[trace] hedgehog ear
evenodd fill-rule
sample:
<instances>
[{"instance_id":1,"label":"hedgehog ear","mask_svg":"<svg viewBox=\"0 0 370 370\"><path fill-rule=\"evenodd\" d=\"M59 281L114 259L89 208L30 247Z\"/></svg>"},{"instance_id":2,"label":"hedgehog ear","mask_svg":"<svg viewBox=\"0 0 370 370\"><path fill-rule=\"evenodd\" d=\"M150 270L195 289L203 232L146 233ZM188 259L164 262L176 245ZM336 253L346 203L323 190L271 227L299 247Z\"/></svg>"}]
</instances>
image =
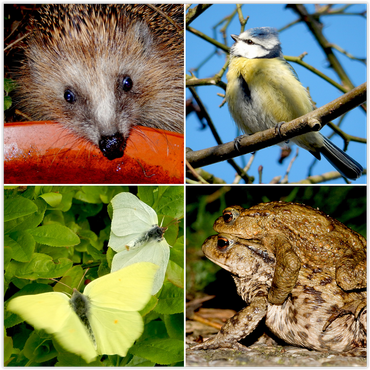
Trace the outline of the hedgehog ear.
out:
<instances>
[{"instance_id":1,"label":"hedgehog ear","mask_svg":"<svg viewBox=\"0 0 370 370\"><path fill-rule=\"evenodd\" d=\"M151 50L154 42L153 36L149 28L145 23L141 22L135 22L133 29L134 30L137 41L141 42L143 46L143 50L147 52Z\"/></svg>"}]
</instances>

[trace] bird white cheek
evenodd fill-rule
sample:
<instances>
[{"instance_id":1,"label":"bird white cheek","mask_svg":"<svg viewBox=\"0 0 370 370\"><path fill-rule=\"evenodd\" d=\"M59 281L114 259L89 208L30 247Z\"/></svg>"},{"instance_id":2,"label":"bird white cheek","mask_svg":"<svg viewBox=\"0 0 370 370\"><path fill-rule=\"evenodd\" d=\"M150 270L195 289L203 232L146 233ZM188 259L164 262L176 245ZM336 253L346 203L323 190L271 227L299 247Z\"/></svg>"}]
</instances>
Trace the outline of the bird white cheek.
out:
<instances>
[{"instance_id":1,"label":"bird white cheek","mask_svg":"<svg viewBox=\"0 0 370 370\"><path fill-rule=\"evenodd\" d=\"M253 44L255 45L250 45L244 42L238 42L235 46L234 51L234 55L236 55L244 57L249 59L253 59L255 58L264 56L267 52L259 45Z\"/></svg>"}]
</instances>

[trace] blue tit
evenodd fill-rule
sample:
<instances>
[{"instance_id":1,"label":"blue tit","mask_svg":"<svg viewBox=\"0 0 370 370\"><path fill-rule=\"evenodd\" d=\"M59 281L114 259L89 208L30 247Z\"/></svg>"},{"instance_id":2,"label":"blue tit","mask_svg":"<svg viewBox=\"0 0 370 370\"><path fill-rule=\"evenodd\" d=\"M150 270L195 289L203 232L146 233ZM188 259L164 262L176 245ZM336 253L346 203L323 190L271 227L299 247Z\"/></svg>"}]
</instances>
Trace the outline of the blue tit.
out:
<instances>
[{"instance_id":1,"label":"blue tit","mask_svg":"<svg viewBox=\"0 0 370 370\"><path fill-rule=\"evenodd\" d=\"M230 49L230 62L227 77L228 82L226 93L226 98L231 115L238 126L244 133L251 134L271 128L284 121L290 121L314 110L308 93L299 80L293 68L285 61L276 29L268 27L261 27L247 30L238 36L231 35L235 42ZM343 176L354 180L361 176L363 170L362 166L345 153L319 132L311 132L296 137L290 140L299 146L307 150L320 161L322 154Z\"/></svg>"}]
</instances>

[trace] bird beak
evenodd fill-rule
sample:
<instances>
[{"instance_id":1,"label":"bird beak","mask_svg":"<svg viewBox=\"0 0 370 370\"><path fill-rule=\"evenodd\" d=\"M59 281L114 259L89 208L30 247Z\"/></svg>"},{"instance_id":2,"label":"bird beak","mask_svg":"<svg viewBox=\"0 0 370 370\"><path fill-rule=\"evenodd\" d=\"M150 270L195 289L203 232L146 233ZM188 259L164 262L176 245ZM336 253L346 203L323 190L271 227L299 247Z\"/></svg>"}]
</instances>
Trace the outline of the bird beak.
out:
<instances>
[{"instance_id":1,"label":"bird beak","mask_svg":"<svg viewBox=\"0 0 370 370\"><path fill-rule=\"evenodd\" d=\"M237 42L239 39L237 35L232 34L230 35L235 42Z\"/></svg>"}]
</instances>

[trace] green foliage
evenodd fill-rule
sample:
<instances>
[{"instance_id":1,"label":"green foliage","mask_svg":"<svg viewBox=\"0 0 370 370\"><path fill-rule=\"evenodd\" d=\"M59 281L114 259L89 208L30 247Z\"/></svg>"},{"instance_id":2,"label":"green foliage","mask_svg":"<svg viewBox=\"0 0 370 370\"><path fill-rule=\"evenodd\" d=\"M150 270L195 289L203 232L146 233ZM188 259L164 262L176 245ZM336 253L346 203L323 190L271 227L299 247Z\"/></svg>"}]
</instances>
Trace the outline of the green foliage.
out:
<instances>
[{"instance_id":1,"label":"green foliage","mask_svg":"<svg viewBox=\"0 0 370 370\"><path fill-rule=\"evenodd\" d=\"M5 302L4 365L15 366L87 366L82 358L72 353L68 353L48 334L41 331L36 331L19 317L6 311L7 302L18 295L43 293L53 291L66 291L65 284L73 288L78 286L87 269L86 279L92 280L109 273L114 252L107 248L110 233L111 213L109 203L116 194L123 191L129 191L129 187L109 186L35 186L31 187L6 187L4 191L4 281ZM144 332L125 357L103 355L88 366L152 366L156 364L178 366L183 363L184 260L184 195L182 186L160 187L145 186L131 189L133 193L156 210L160 221L168 222L175 218L178 222L168 229L166 239L172 247L164 285L141 312L144 318L145 326ZM60 283L56 283L52 279L58 279Z\"/></svg>"},{"instance_id":2,"label":"green foliage","mask_svg":"<svg viewBox=\"0 0 370 370\"><path fill-rule=\"evenodd\" d=\"M4 110L6 110L10 108L12 104L12 100L10 96L9 95L10 92L16 88L16 83L12 79L4 78Z\"/></svg>"}]
</instances>

